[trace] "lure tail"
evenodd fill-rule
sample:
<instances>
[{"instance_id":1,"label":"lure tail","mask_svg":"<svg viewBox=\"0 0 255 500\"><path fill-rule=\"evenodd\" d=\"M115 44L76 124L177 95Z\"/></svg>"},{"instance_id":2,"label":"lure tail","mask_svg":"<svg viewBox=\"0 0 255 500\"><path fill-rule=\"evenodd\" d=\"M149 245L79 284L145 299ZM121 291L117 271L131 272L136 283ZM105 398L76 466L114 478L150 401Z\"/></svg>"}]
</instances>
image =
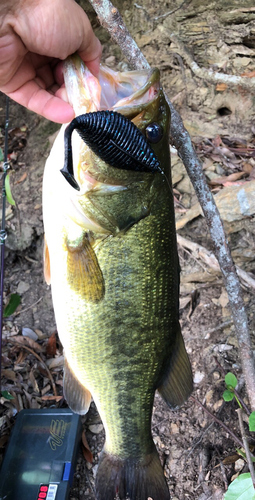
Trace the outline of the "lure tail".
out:
<instances>
[{"instance_id":1,"label":"lure tail","mask_svg":"<svg viewBox=\"0 0 255 500\"><path fill-rule=\"evenodd\" d=\"M134 459L121 460L119 457L109 455L103 451L99 463L96 479L96 500L114 500L118 499L123 500L148 500L148 498L155 500L170 500L169 492L160 461L155 447L151 454L146 456L141 462Z\"/></svg>"}]
</instances>

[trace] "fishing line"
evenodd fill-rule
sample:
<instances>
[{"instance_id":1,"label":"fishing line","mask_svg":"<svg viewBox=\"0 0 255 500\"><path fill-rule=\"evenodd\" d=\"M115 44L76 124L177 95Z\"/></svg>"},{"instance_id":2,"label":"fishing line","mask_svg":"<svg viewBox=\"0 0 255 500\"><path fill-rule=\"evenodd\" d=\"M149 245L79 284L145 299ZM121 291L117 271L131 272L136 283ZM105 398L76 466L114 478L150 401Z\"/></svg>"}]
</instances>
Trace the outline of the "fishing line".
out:
<instances>
[{"instance_id":1,"label":"fishing line","mask_svg":"<svg viewBox=\"0 0 255 500\"><path fill-rule=\"evenodd\" d=\"M8 154L8 138L9 116L9 98L10 97L6 96L6 106L5 129L4 154L3 172L2 181L2 215L0 235L0 252L1 256L0 259L1 263L0 276L0 391L1 389L1 369L2 347L2 338L3 316L3 298L4 276L4 262L5 246L5 242L7 235L5 228L6 217L6 197L5 182L7 174L7 170L9 169Z\"/></svg>"}]
</instances>

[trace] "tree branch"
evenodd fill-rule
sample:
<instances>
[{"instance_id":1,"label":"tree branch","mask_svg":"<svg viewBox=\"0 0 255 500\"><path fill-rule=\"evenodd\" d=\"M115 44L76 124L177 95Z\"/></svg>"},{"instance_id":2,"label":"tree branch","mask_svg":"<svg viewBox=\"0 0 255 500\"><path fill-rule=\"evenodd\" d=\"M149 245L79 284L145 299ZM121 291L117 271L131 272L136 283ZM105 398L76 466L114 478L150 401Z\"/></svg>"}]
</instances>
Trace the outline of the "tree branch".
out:
<instances>
[{"instance_id":1,"label":"tree branch","mask_svg":"<svg viewBox=\"0 0 255 500\"><path fill-rule=\"evenodd\" d=\"M218 260L223 276L225 285L228 295L239 346L242 368L246 383L246 386L252 410L255 411L255 368L247 317L241 293L241 288L225 235L222 222L217 208L210 190L208 186L200 163L192 145L191 139L187 131L184 127L181 117L167 97L171 112L171 140L184 164L191 180L204 213L214 245L214 252ZM135 69L150 69L149 64L128 31L118 11L109 0L89 0L95 10L103 27L105 27L110 34L112 38L120 47L131 66Z\"/></svg>"},{"instance_id":2,"label":"tree branch","mask_svg":"<svg viewBox=\"0 0 255 500\"><path fill-rule=\"evenodd\" d=\"M250 90L255 88L255 78L248 78L240 76L233 75L229 75L222 73L216 72L210 69L204 68L199 67L197 63L193 59L191 55L182 42L175 34L168 32L170 40L174 42L177 45L179 54L181 55L186 63L197 77L205 80L208 82L215 84L220 83L224 83L232 87L242 86L242 87Z\"/></svg>"}]
</instances>

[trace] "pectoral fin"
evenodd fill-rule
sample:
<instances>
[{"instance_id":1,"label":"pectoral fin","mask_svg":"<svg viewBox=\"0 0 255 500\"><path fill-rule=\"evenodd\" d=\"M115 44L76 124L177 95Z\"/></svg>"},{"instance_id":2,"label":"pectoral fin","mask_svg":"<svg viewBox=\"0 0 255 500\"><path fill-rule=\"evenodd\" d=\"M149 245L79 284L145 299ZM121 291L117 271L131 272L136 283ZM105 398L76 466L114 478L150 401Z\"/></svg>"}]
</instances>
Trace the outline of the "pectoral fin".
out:
<instances>
[{"instance_id":1,"label":"pectoral fin","mask_svg":"<svg viewBox=\"0 0 255 500\"><path fill-rule=\"evenodd\" d=\"M87 413L90 405L91 399L91 395L89 391L82 385L76 377L67 360L65 358L64 369L64 381L63 388L64 396L69 406L74 412L82 415Z\"/></svg>"},{"instance_id":2,"label":"pectoral fin","mask_svg":"<svg viewBox=\"0 0 255 500\"><path fill-rule=\"evenodd\" d=\"M49 251L46 239L44 236L44 274L45 280L48 285L50 285L51 281L50 264L50 260Z\"/></svg>"},{"instance_id":3,"label":"pectoral fin","mask_svg":"<svg viewBox=\"0 0 255 500\"><path fill-rule=\"evenodd\" d=\"M105 289L104 286L104 278L95 253L92 247L87 234L83 234L80 242L75 244L67 241L66 246L68 254L67 257L67 276L68 282L72 289L76 291L78 295L91 302L98 302L103 298Z\"/></svg>"},{"instance_id":4,"label":"pectoral fin","mask_svg":"<svg viewBox=\"0 0 255 500\"><path fill-rule=\"evenodd\" d=\"M171 356L167 372L162 382L158 388L159 392L168 405L172 408L176 408L183 404L190 395L193 389L193 380L190 362L186 350L180 328L178 325L178 332L176 340L176 345L172 355Z\"/></svg>"}]
</instances>

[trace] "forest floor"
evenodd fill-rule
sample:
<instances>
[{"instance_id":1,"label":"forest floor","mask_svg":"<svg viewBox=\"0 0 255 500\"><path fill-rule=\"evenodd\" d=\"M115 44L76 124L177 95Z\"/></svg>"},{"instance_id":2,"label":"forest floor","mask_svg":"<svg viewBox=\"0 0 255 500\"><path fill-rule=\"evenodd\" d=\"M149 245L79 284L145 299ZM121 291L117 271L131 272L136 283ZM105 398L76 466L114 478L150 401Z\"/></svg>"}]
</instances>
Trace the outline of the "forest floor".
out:
<instances>
[{"instance_id":1,"label":"forest floor","mask_svg":"<svg viewBox=\"0 0 255 500\"><path fill-rule=\"evenodd\" d=\"M211 268L194 253L182 244L179 248L181 271L181 324L186 346L191 359L194 378L194 395L179 411L171 412L156 394L152 425L153 437L161 457L172 500L222 500L229 482L239 473L248 471L245 461L236 452L236 444L231 436L202 409L201 403L240 438L235 400L226 404L221 397L225 388L224 373L234 372L238 380L238 390L248 405L241 368L237 342L221 274ZM65 403L62 396L63 364L62 347L58 339L51 299L50 287L45 284L43 276L43 262L42 182L44 166L58 127L12 102L10 106L9 159L12 167L11 184L16 206L7 206L7 229L4 294L5 304L12 293L21 295L21 303L16 312L4 320L2 389L10 393L14 399L0 398L0 459L3 456L17 412L24 408L64 407ZM124 2L121 11L138 44L151 64L160 68L164 88L181 115L201 160L207 180L215 195L220 194L219 207L235 262L255 279L255 203L248 214L243 215L237 202L240 190L255 199L255 162L254 91L225 84L215 84L194 76L179 45L170 41L167 17L160 17L173 7L173 2L148 2L148 9L144 0L138 6L133 2ZM176 222L179 235L210 250L212 245L206 224L198 209L194 190L176 151L171 147L173 185L176 203ZM94 500L94 481L99 455L104 439L104 431L94 403L83 420L84 429L93 458L92 464L80 453L70 500ZM206 67L225 73L241 75L248 78L255 75L255 47L233 43L228 45L219 38L208 52ZM117 47L111 44L93 17L93 26L98 32L103 44L103 63L116 69L123 69L125 64ZM255 307L255 290L243 283L243 293L254 343ZM5 121L5 97L0 95L0 145L2 149ZM193 25L200 26L205 17L200 12Z\"/></svg>"}]
</instances>

